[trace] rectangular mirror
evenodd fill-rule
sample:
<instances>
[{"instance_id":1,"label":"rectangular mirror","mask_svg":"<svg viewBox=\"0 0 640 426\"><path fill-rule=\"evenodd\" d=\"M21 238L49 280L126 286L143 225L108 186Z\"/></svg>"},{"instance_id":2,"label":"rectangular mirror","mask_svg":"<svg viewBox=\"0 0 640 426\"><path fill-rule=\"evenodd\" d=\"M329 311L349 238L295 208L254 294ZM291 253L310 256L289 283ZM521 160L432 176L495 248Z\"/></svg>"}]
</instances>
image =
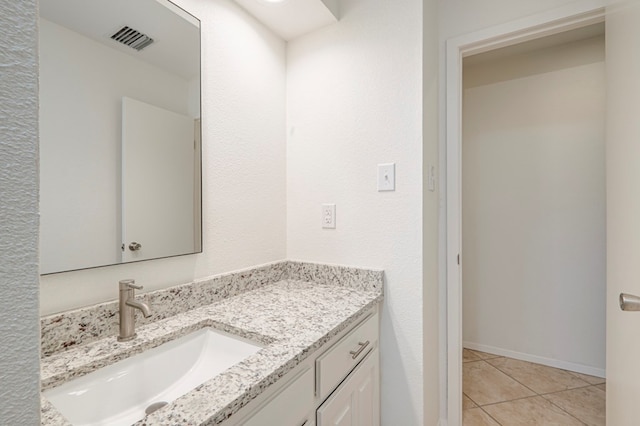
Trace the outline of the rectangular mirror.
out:
<instances>
[{"instance_id":1,"label":"rectangular mirror","mask_svg":"<svg viewBox=\"0 0 640 426\"><path fill-rule=\"evenodd\" d=\"M40 255L41 274L45 274L202 252L201 221L200 29L200 21L168 0L40 0Z\"/></svg>"}]
</instances>

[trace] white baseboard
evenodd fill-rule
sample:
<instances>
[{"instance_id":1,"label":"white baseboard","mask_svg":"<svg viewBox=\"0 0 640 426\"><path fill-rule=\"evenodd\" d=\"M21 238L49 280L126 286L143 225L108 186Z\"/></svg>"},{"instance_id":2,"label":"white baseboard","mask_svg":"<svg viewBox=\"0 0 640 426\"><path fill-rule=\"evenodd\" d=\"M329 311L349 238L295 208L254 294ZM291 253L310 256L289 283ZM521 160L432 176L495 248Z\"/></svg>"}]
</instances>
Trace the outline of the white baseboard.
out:
<instances>
[{"instance_id":1,"label":"white baseboard","mask_svg":"<svg viewBox=\"0 0 640 426\"><path fill-rule=\"evenodd\" d=\"M552 367L603 378L606 378L605 369L589 366L571 362L553 359L509 350L471 342L463 341L463 347L466 348L476 350L493 354L544 365Z\"/></svg>"}]
</instances>

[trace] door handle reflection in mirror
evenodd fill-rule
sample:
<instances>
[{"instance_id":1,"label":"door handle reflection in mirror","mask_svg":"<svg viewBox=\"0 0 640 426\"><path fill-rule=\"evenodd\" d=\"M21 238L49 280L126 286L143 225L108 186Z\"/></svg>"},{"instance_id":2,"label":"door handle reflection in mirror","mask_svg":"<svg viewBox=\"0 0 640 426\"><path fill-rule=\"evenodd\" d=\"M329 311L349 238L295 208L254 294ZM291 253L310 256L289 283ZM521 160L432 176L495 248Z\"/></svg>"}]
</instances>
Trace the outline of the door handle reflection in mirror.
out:
<instances>
[{"instance_id":1,"label":"door handle reflection in mirror","mask_svg":"<svg viewBox=\"0 0 640 426\"><path fill-rule=\"evenodd\" d=\"M131 242L128 247L129 247L129 250L133 251L137 251L141 249L141 244L136 242Z\"/></svg>"},{"instance_id":2,"label":"door handle reflection in mirror","mask_svg":"<svg viewBox=\"0 0 640 426\"><path fill-rule=\"evenodd\" d=\"M640 311L640 297L633 295L621 293L619 297L620 308L624 311Z\"/></svg>"}]
</instances>

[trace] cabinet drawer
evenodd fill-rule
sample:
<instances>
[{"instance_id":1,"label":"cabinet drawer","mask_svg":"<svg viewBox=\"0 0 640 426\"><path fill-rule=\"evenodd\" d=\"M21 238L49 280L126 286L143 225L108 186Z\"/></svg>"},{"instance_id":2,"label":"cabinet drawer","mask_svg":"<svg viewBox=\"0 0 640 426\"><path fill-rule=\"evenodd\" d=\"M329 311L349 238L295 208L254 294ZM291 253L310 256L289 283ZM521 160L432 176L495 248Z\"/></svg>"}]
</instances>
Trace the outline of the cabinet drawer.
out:
<instances>
[{"instance_id":1,"label":"cabinet drawer","mask_svg":"<svg viewBox=\"0 0 640 426\"><path fill-rule=\"evenodd\" d=\"M317 426L348 425L371 426L380 426L379 381L379 363L378 350L374 349L365 358L317 410Z\"/></svg>"},{"instance_id":2,"label":"cabinet drawer","mask_svg":"<svg viewBox=\"0 0 640 426\"><path fill-rule=\"evenodd\" d=\"M372 314L353 330L341 339L331 348L316 360L316 393L319 398L323 399L333 391L336 387L368 353L377 346L378 336L378 314Z\"/></svg>"},{"instance_id":3,"label":"cabinet drawer","mask_svg":"<svg viewBox=\"0 0 640 426\"><path fill-rule=\"evenodd\" d=\"M284 387L280 392L267 402L252 416L247 421L242 423L245 426L263 426L268 425L291 426L299 426L305 424L309 424L309 411L313 406L314 401L313 374L313 369L308 367L288 383Z\"/></svg>"}]
</instances>

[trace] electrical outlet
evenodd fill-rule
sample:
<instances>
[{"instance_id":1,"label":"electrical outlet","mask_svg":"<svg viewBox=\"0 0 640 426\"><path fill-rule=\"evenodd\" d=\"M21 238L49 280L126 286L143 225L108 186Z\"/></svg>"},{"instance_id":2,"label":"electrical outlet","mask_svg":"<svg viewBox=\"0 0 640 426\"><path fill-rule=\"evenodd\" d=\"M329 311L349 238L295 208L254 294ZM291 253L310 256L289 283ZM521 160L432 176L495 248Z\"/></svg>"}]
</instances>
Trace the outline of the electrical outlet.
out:
<instances>
[{"instance_id":1,"label":"electrical outlet","mask_svg":"<svg viewBox=\"0 0 640 426\"><path fill-rule=\"evenodd\" d=\"M336 204L322 204L322 228L331 229L336 229Z\"/></svg>"}]
</instances>

